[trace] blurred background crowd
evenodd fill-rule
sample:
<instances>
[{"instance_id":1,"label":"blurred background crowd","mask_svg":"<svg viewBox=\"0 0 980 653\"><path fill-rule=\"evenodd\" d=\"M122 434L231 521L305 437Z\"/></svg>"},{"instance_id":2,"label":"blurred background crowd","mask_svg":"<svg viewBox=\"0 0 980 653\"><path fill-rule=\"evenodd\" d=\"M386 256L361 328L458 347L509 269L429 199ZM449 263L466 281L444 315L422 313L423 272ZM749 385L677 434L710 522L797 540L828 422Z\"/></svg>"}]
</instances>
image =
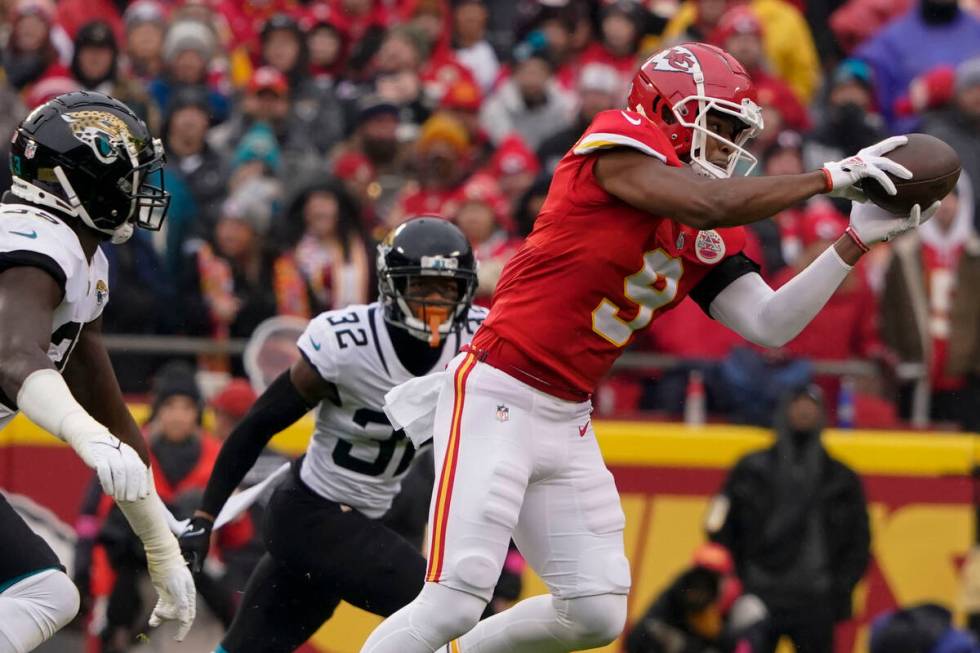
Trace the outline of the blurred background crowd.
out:
<instances>
[{"instance_id":1,"label":"blurred background crowd","mask_svg":"<svg viewBox=\"0 0 980 653\"><path fill-rule=\"evenodd\" d=\"M751 174L795 173L841 157L892 133L923 131L943 138L957 150L965 168L959 185L930 225L865 259L813 324L783 350L763 353L705 317L690 301L664 317L632 347L672 362L616 374L595 398L603 415L655 410L673 416L691 409L738 422L765 423L785 382L815 377L827 392L834 419L843 425L897 426L914 414L976 431L980 401L957 400L980 393L980 296L960 290L980 280L979 201L970 181L980 179L980 13L968 0L310 0L60 0L2 1L0 125L9 132L30 109L65 91L96 89L128 102L162 138L168 155L167 186L175 198L164 231L111 250L113 299L106 313L106 329L121 334L201 336L219 341L247 338L262 321L277 314L308 318L320 312L375 297L373 244L413 213L436 213L456 222L471 240L481 261L479 302L488 303L501 268L531 229L555 165L598 111L621 106L637 64L656 49L685 40L703 40L727 49L752 73L767 128L752 146L761 163ZM820 197L752 226L749 251L775 286L789 279L843 231L849 206ZM145 393L153 373L167 357L117 355L126 392ZM204 370L237 373L242 365L235 357L207 356L196 361ZM871 361L849 375L822 361Z\"/></svg>"}]
</instances>

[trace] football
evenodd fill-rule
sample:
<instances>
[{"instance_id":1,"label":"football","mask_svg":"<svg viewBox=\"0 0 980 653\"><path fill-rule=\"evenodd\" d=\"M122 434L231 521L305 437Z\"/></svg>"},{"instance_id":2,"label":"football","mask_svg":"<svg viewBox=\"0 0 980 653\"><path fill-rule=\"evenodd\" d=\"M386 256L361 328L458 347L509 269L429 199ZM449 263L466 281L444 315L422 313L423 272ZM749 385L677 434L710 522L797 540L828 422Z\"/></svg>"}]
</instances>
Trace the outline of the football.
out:
<instances>
[{"instance_id":1,"label":"football","mask_svg":"<svg viewBox=\"0 0 980 653\"><path fill-rule=\"evenodd\" d=\"M889 174L897 189L897 195L888 195L880 184L871 178L862 180L861 187L871 201L887 211L900 215L907 214L916 203L924 209L947 195L955 186L959 177L961 166L959 157L952 147L940 139L924 134L909 134L907 144L898 147L884 155L905 167L913 173L913 179L903 180Z\"/></svg>"}]
</instances>

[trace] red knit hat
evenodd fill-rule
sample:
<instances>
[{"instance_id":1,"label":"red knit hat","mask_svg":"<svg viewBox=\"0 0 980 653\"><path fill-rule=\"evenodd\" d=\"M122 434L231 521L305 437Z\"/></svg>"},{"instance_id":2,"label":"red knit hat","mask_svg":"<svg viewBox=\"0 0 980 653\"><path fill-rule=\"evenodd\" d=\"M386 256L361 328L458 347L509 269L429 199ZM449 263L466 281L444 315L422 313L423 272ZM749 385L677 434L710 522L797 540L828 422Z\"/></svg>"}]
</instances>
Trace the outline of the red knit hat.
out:
<instances>
[{"instance_id":1,"label":"red knit hat","mask_svg":"<svg viewBox=\"0 0 980 653\"><path fill-rule=\"evenodd\" d=\"M250 383L244 379L234 379L227 384L223 390L211 399L210 404L213 409L227 414L236 419L244 417L256 400L256 395Z\"/></svg>"}]
</instances>

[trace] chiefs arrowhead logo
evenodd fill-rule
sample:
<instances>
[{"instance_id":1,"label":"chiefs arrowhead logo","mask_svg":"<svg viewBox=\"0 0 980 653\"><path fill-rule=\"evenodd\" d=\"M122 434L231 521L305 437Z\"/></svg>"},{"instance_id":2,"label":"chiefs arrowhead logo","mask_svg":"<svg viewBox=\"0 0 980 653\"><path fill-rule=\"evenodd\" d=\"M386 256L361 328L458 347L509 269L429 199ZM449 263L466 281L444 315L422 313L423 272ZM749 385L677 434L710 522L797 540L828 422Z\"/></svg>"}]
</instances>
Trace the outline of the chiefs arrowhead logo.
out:
<instances>
[{"instance_id":1,"label":"chiefs arrowhead logo","mask_svg":"<svg viewBox=\"0 0 980 653\"><path fill-rule=\"evenodd\" d=\"M656 70L661 71L686 73L692 75L701 71L700 64L696 56L688 49L682 46L676 46L657 53L650 57L646 64L652 64Z\"/></svg>"}]
</instances>

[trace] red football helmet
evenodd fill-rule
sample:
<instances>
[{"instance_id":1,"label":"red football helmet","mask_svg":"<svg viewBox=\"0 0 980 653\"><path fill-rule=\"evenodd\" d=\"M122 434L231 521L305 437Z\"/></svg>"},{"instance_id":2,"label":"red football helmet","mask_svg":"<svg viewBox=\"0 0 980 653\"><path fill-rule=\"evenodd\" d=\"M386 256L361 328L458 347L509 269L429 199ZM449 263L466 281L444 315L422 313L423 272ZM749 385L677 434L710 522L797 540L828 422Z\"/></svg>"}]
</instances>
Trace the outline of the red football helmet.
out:
<instances>
[{"instance_id":1,"label":"red football helmet","mask_svg":"<svg viewBox=\"0 0 980 653\"><path fill-rule=\"evenodd\" d=\"M758 161L743 147L748 140L758 135L764 127L761 111L754 101L755 91L751 78L735 58L720 48L702 43L685 43L657 52L647 60L633 78L628 99L628 108L647 117L659 126L670 138L679 157L688 157L693 165L708 175L720 178L729 178L743 159L750 164L743 174L748 174ZM745 126L737 132L733 142L708 129L706 119L711 111L735 117ZM706 144L709 136L727 145L734 150L725 169L707 160Z\"/></svg>"}]
</instances>

